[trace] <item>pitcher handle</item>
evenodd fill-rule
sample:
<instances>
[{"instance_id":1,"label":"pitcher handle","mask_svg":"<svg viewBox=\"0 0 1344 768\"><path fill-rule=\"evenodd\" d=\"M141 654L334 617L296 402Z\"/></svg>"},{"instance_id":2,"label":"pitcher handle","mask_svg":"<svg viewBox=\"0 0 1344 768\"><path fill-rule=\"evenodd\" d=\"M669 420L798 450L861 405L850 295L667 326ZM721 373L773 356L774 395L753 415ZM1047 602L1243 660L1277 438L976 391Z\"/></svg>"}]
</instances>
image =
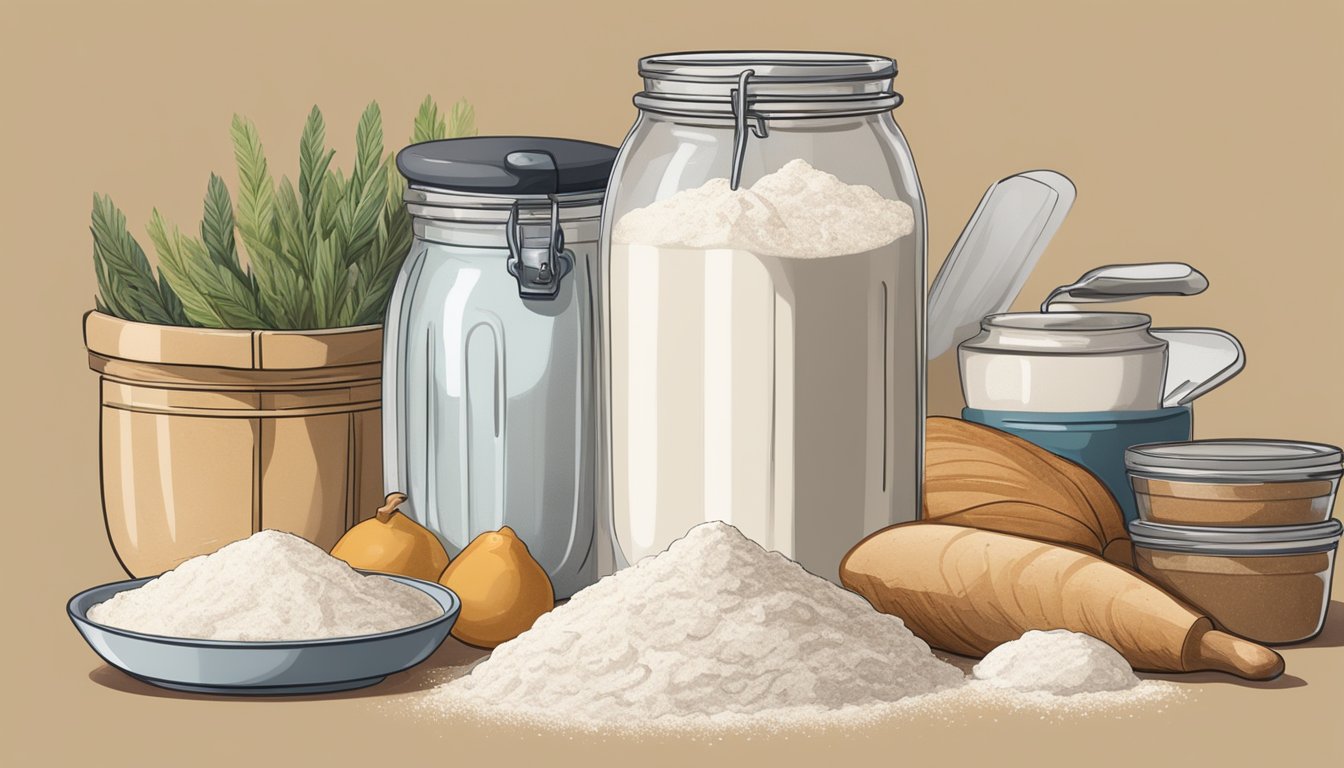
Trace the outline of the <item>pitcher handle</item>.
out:
<instances>
[{"instance_id":1,"label":"pitcher handle","mask_svg":"<svg viewBox=\"0 0 1344 768\"><path fill-rule=\"evenodd\" d=\"M1206 328L1165 328L1151 330L1152 335L1167 341L1169 354L1163 407L1186 405L1237 375L1245 367L1245 350L1237 339L1225 331Z\"/></svg>"}]
</instances>

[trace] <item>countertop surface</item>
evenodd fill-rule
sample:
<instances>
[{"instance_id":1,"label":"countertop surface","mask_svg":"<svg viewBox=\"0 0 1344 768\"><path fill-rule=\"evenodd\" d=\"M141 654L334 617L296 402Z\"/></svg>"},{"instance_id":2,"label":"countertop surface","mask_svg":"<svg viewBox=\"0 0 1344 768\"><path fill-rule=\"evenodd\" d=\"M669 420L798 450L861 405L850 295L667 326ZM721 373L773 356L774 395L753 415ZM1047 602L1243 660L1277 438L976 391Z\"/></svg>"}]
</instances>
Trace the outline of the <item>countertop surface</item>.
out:
<instances>
[{"instance_id":1,"label":"countertop surface","mask_svg":"<svg viewBox=\"0 0 1344 768\"><path fill-rule=\"evenodd\" d=\"M513 724L473 722L439 714L421 704L426 692L483 655L451 639L422 665L364 690L303 698L219 698L171 692L143 684L105 665L83 642L64 613L66 599L82 587L123 577L106 550L53 578L9 587L22 602L17 617L8 622L3 751L6 765L72 765L94 759L101 765L371 765L458 764L521 765L529 758L550 765L822 764L859 765L874 759L924 765L1162 765L1197 761L1201 765L1258 765L1309 757L1317 765L1337 764L1344 756L1339 727L1344 690L1344 602L1334 599L1325 630L1311 642L1282 649L1288 672L1276 681L1252 684L1214 673L1166 677L1183 688L1180 696L1148 709L1133 708L1096 714L1046 714L978 706L935 710L858 726L817 732L666 736L558 732ZM80 530L72 543L94 547L99 543ZM1337 573L1334 594L1344 595Z\"/></svg>"}]
</instances>

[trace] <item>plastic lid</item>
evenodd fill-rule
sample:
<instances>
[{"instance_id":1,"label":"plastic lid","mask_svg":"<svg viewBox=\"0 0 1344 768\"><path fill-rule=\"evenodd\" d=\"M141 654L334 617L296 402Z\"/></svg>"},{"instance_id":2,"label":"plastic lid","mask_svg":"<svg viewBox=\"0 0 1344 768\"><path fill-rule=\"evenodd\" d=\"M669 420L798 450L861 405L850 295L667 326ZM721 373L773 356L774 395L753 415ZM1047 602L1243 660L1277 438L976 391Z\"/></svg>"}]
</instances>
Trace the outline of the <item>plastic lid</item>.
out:
<instances>
[{"instance_id":1,"label":"plastic lid","mask_svg":"<svg viewBox=\"0 0 1344 768\"><path fill-rule=\"evenodd\" d=\"M1336 518L1318 524L1263 527L1244 527L1236 528L1166 525L1136 520L1127 525L1134 546L1181 553L1238 556L1255 556L1305 554L1333 550L1338 544L1344 525Z\"/></svg>"},{"instance_id":2,"label":"plastic lid","mask_svg":"<svg viewBox=\"0 0 1344 768\"><path fill-rule=\"evenodd\" d=\"M1338 447L1314 443L1278 440L1201 440L1137 445L1125 450L1125 464L1130 473L1144 477L1185 480L1206 480L1226 482L1285 482L1339 477L1344 471L1344 455Z\"/></svg>"},{"instance_id":3,"label":"plastic lid","mask_svg":"<svg viewBox=\"0 0 1344 768\"><path fill-rule=\"evenodd\" d=\"M981 324L983 328L1004 328L1018 330L1056 331L1085 333L1123 330L1144 329L1150 325L1152 319L1147 315L1136 313L1114 312L1065 312L1039 313L1023 312L991 315L984 317Z\"/></svg>"},{"instance_id":4,"label":"plastic lid","mask_svg":"<svg viewBox=\"0 0 1344 768\"><path fill-rule=\"evenodd\" d=\"M996 354L1016 354L1073 356L1095 354L1112 354L1165 349L1166 343L1146 331L1152 319L1145 314L1110 312L1054 312L1050 313L1009 313L987 316L979 323L984 333L962 343L958 349Z\"/></svg>"},{"instance_id":5,"label":"plastic lid","mask_svg":"<svg viewBox=\"0 0 1344 768\"><path fill-rule=\"evenodd\" d=\"M584 141L545 137L507 136L448 139L415 144L402 149L397 156L397 168L412 184L458 192L501 195L542 195L600 191L605 189L618 150L613 147Z\"/></svg>"}]
</instances>

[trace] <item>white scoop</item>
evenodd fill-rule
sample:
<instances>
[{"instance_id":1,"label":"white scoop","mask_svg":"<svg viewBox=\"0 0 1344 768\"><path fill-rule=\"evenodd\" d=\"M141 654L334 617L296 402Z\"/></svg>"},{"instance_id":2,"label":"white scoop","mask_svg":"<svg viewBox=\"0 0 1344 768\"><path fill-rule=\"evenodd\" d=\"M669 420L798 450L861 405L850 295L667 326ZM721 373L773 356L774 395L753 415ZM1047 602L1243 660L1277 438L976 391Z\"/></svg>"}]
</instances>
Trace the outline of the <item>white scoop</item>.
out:
<instances>
[{"instance_id":1,"label":"white scoop","mask_svg":"<svg viewBox=\"0 0 1344 768\"><path fill-rule=\"evenodd\" d=\"M1041 312L1051 312L1055 304L1068 305L1083 303L1124 301L1143 297L1165 295L1197 295L1209 287L1208 279L1191 265L1177 262L1163 262L1104 266L1087 272L1074 283L1054 289L1042 304Z\"/></svg>"},{"instance_id":2,"label":"white scoop","mask_svg":"<svg viewBox=\"0 0 1344 768\"><path fill-rule=\"evenodd\" d=\"M1163 262L1104 266L1088 271L1072 284L1055 288L1041 305L1041 312L1074 311L1078 304L1116 302L1161 295L1196 295L1207 289L1210 283L1203 274L1188 264L1177 262ZM1245 367L1245 352L1238 340L1226 331L1204 328L1152 328L1150 334L1168 343L1168 360L1162 405L1166 407L1185 405L1229 380Z\"/></svg>"}]
</instances>

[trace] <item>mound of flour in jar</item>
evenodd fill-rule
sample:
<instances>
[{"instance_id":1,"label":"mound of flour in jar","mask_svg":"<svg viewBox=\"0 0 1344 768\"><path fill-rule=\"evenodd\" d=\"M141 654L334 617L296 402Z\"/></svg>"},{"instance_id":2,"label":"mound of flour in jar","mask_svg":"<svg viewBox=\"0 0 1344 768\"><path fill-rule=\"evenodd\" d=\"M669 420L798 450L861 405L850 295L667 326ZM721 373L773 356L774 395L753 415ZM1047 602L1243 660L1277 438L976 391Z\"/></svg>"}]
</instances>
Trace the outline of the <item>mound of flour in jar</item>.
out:
<instances>
[{"instance_id":1,"label":"mound of flour in jar","mask_svg":"<svg viewBox=\"0 0 1344 768\"><path fill-rule=\"evenodd\" d=\"M869 186L846 184L835 176L815 168L802 159L794 159L746 189L732 190L727 178L715 178L696 188L683 190L643 208L629 211L614 224L613 239L618 244L705 249L725 248L748 251L758 255L793 258L821 258L861 253L879 248L913 232L914 212L906 202L886 199Z\"/></svg>"},{"instance_id":2,"label":"mound of flour in jar","mask_svg":"<svg viewBox=\"0 0 1344 768\"><path fill-rule=\"evenodd\" d=\"M415 625L438 617L444 612L437 601L420 591L381 576L365 576L301 537L267 529L204 556L195 557L137 589L122 592L88 610L88 619L101 624L153 635L235 641L309 640L379 633Z\"/></svg>"},{"instance_id":3,"label":"mound of flour in jar","mask_svg":"<svg viewBox=\"0 0 1344 768\"><path fill-rule=\"evenodd\" d=\"M467 676L443 685L430 700L448 707L464 704L490 714L592 724L705 724L806 716L881 704L961 686L965 678L958 669L932 656L928 645L914 636L898 618L876 612L860 597L811 574L778 553L768 552L727 524L712 522L697 526L662 553L599 581L537 620L531 630L500 646Z\"/></svg>"},{"instance_id":4,"label":"mound of flour in jar","mask_svg":"<svg viewBox=\"0 0 1344 768\"><path fill-rule=\"evenodd\" d=\"M1124 657L1104 642L1085 634L1060 629L1047 631L1029 630L1017 640L1005 643L993 649L973 669L973 677L994 687L1024 692L1042 692L1062 696L1127 690L1139 685L1140 681Z\"/></svg>"}]
</instances>

